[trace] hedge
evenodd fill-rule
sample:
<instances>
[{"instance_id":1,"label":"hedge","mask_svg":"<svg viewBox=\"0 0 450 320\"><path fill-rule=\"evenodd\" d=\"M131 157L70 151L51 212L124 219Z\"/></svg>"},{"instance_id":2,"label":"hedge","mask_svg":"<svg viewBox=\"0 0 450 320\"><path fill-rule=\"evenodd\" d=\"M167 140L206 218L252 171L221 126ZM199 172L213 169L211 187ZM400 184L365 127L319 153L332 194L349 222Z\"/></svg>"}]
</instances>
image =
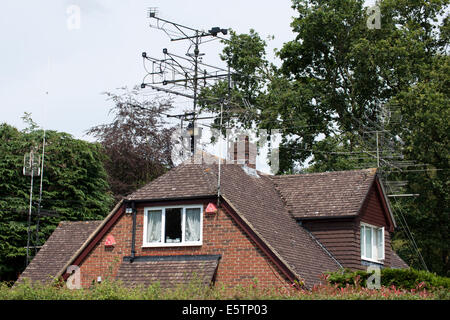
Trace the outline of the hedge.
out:
<instances>
[{"instance_id":1,"label":"hedge","mask_svg":"<svg viewBox=\"0 0 450 320\"><path fill-rule=\"evenodd\" d=\"M425 287L429 289L437 288L450 289L450 278L439 276L433 273L422 270L411 269L397 269L385 268L381 270L381 285L387 287L393 286L408 290ZM336 284L341 287L345 287L347 284L352 285L359 284L366 287L366 282L369 276L372 274L365 271L354 271L346 270L343 272L339 272L329 273L327 279L329 283Z\"/></svg>"}]
</instances>

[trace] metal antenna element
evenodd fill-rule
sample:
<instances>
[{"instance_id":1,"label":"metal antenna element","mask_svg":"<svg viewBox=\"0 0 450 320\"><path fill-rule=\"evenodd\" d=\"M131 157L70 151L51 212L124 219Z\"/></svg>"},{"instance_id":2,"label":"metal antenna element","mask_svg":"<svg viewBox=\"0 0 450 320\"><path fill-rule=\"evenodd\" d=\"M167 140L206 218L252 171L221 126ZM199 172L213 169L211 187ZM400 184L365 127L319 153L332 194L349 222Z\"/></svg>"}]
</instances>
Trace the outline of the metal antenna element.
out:
<instances>
[{"instance_id":1,"label":"metal antenna element","mask_svg":"<svg viewBox=\"0 0 450 320\"><path fill-rule=\"evenodd\" d=\"M23 174L31 177L30 180L29 209L28 216L27 241L26 254L26 266L28 266L30 256L29 253L30 244L31 228L31 219L32 207L33 185L33 177L40 175L40 158L38 154L32 148L30 152L24 155L24 159Z\"/></svg>"},{"instance_id":2,"label":"metal antenna element","mask_svg":"<svg viewBox=\"0 0 450 320\"><path fill-rule=\"evenodd\" d=\"M43 138L42 157L40 173L40 185L39 196L37 213L36 232L36 240L35 244L36 246L39 242L39 227L40 223L41 207L42 199L43 183L44 163L45 153L46 133L45 128L43 131ZM37 252L37 248L35 245L35 255Z\"/></svg>"},{"instance_id":3,"label":"metal antenna element","mask_svg":"<svg viewBox=\"0 0 450 320\"><path fill-rule=\"evenodd\" d=\"M184 56L177 55L166 48L162 50L163 58L157 58L151 57L145 52L142 53L143 65L146 72L141 85L142 89L148 87L154 90L185 97L193 100L192 112L188 112L183 115L174 115L181 120L189 120L188 128L192 134L191 141L195 140L196 127L195 123L199 116L198 106L199 104L199 93L200 89L210 87L220 80L229 78L229 70L204 63L202 58L205 54L200 52L200 45L215 40L228 40L219 36L219 34L228 35L228 29L213 27L207 31L203 31L160 18L157 8L148 8L148 16L156 24L150 24L150 27L161 30L166 33L172 42L179 41L187 41L189 46ZM195 155L195 149L191 142L191 156Z\"/></svg>"}]
</instances>

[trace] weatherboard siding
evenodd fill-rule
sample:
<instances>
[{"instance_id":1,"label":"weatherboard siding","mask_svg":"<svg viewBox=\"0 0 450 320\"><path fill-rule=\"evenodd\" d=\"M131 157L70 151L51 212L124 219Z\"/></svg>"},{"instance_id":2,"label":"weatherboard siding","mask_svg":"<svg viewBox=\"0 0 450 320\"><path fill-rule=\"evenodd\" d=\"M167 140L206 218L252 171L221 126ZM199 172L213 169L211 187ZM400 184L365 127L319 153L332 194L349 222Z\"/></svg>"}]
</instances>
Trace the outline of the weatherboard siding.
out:
<instances>
[{"instance_id":1,"label":"weatherboard siding","mask_svg":"<svg viewBox=\"0 0 450 320\"><path fill-rule=\"evenodd\" d=\"M387 213L385 213L383 208L381 204L381 198L379 193L378 193L375 185L373 185L361 209L361 214L358 220L358 228L360 224L361 222L379 227L385 227L385 256L384 267L390 267L391 265L392 256L391 239L389 229L389 221L387 218ZM358 229L358 243L360 240L359 236L360 230Z\"/></svg>"},{"instance_id":2,"label":"weatherboard siding","mask_svg":"<svg viewBox=\"0 0 450 320\"><path fill-rule=\"evenodd\" d=\"M357 269L361 266L360 257L359 242L356 241L356 228L354 219L336 220L338 219L331 219L327 220L318 220L304 221L303 226L310 231L319 242L326 247L326 248L339 262L343 267L348 268Z\"/></svg>"},{"instance_id":3,"label":"weatherboard siding","mask_svg":"<svg viewBox=\"0 0 450 320\"><path fill-rule=\"evenodd\" d=\"M345 268L349 268L357 270L362 270L368 268L362 264L361 260L360 241L360 223L362 222L379 227L385 227L385 256L384 267L390 267L392 251L389 229L389 223L381 203L381 198L374 184L370 189L366 198L361 208L360 215L354 218L342 219L329 219L305 220L301 223L322 243L339 262Z\"/></svg>"}]
</instances>

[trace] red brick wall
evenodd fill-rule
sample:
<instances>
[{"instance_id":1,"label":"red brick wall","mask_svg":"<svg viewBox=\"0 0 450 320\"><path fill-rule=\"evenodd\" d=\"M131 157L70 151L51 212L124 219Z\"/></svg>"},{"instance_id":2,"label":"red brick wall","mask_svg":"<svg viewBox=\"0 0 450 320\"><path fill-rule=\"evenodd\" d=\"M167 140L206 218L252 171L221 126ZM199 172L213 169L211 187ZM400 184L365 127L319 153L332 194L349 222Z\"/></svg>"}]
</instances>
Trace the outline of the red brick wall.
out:
<instances>
[{"instance_id":1,"label":"red brick wall","mask_svg":"<svg viewBox=\"0 0 450 320\"><path fill-rule=\"evenodd\" d=\"M218 254L222 255L217 271L216 284L235 285L240 284L245 285L253 282L256 277L260 286L284 286L289 285L288 281L280 271L235 222L229 214L221 210L217 214L207 215L203 209L203 242L202 246L188 247L142 248L143 236L144 208L151 205L138 205L137 210L136 237L136 256L151 255L185 255ZM123 256L131 256L131 244L132 214L124 214L89 254L80 266L82 283L84 287L88 286L101 275L103 280L107 276L115 278ZM113 235L116 241L114 248L105 248L104 244L107 234ZM205 210L207 204L203 202Z\"/></svg>"}]
</instances>

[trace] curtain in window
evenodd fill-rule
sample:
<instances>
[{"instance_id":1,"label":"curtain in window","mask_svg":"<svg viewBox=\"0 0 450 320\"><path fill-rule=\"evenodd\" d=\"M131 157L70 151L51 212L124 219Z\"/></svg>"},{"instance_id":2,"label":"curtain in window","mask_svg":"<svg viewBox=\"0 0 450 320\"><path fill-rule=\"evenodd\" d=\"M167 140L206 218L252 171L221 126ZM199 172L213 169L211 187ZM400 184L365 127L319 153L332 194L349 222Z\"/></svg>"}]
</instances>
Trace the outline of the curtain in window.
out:
<instances>
[{"instance_id":1,"label":"curtain in window","mask_svg":"<svg viewBox=\"0 0 450 320\"><path fill-rule=\"evenodd\" d=\"M365 256L368 258L372 258L372 228L368 227L366 227L365 230Z\"/></svg>"},{"instance_id":2,"label":"curtain in window","mask_svg":"<svg viewBox=\"0 0 450 320\"><path fill-rule=\"evenodd\" d=\"M147 222L148 220L147 229L147 242L161 242L161 235L162 211L160 210L151 210L153 211L148 211L148 215Z\"/></svg>"},{"instance_id":3,"label":"curtain in window","mask_svg":"<svg viewBox=\"0 0 450 320\"><path fill-rule=\"evenodd\" d=\"M185 241L200 241L200 209L198 208L187 208L186 211L186 222L185 237Z\"/></svg>"},{"instance_id":4,"label":"curtain in window","mask_svg":"<svg viewBox=\"0 0 450 320\"><path fill-rule=\"evenodd\" d=\"M364 232L365 227L363 226L361 226L360 229L360 239L361 255L363 257L365 257L365 240L364 242L365 234L365 230Z\"/></svg>"},{"instance_id":5,"label":"curtain in window","mask_svg":"<svg viewBox=\"0 0 450 320\"><path fill-rule=\"evenodd\" d=\"M383 229L381 228L376 230L377 237L376 241L377 249L377 258L379 259L383 259L384 257L384 249L383 242L384 244L383 233Z\"/></svg>"}]
</instances>

